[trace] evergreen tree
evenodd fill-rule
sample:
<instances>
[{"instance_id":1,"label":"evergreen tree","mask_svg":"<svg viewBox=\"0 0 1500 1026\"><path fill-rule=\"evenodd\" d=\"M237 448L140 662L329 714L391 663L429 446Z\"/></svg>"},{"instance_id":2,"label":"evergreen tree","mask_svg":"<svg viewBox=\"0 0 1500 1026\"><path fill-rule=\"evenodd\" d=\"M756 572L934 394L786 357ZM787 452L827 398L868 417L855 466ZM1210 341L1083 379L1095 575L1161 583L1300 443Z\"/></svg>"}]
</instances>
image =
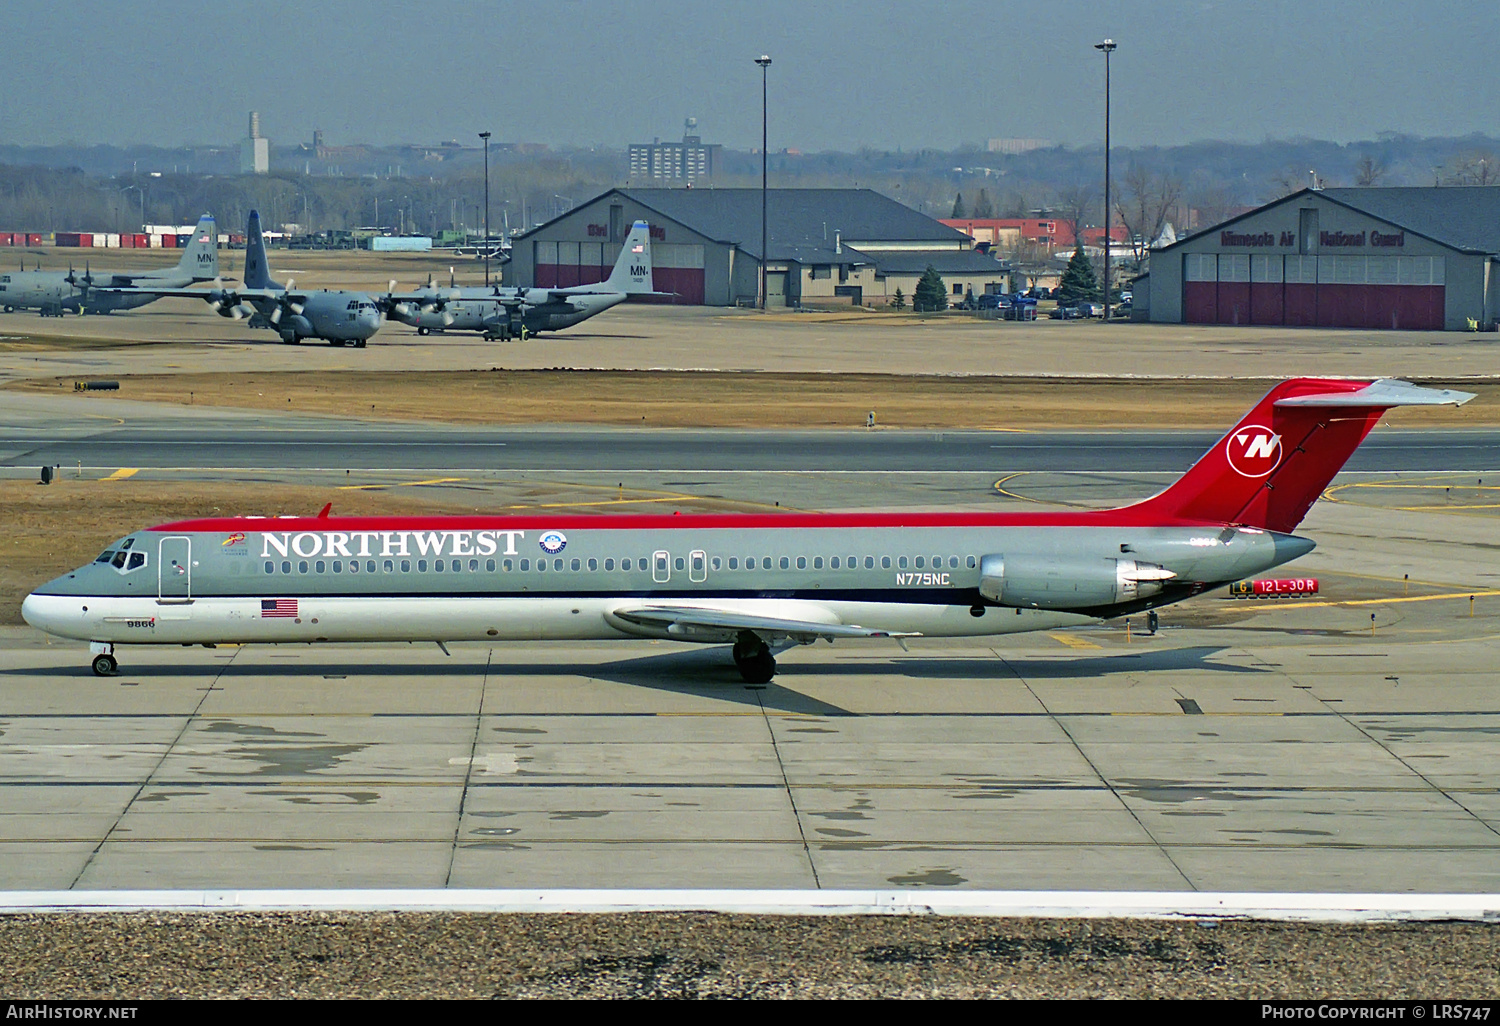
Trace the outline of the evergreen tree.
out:
<instances>
[{"instance_id":1,"label":"evergreen tree","mask_svg":"<svg viewBox=\"0 0 1500 1026\"><path fill-rule=\"evenodd\" d=\"M978 198L975 203L972 216L977 219L990 219L995 217L994 208L985 188L981 188Z\"/></svg>"},{"instance_id":2,"label":"evergreen tree","mask_svg":"<svg viewBox=\"0 0 1500 1026\"><path fill-rule=\"evenodd\" d=\"M895 292L890 305L894 310L901 311L906 308L906 300L902 290L898 287Z\"/></svg>"},{"instance_id":3,"label":"evergreen tree","mask_svg":"<svg viewBox=\"0 0 1500 1026\"><path fill-rule=\"evenodd\" d=\"M961 192L957 193L950 218L953 219L961 219L967 217L966 209Z\"/></svg>"},{"instance_id":4,"label":"evergreen tree","mask_svg":"<svg viewBox=\"0 0 1500 1026\"><path fill-rule=\"evenodd\" d=\"M1070 305L1078 302L1096 300L1099 295L1099 286L1091 263L1084 253L1081 242L1076 245L1074 253L1062 275L1057 298L1059 305Z\"/></svg>"},{"instance_id":5,"label":"evergreen tree","mask_svg":"<svg viewBox=\"0 0 1500 1026\"><path fill-rule=\"evenodd\" d=\"M946 284L933 266L929 264L916 285L913 296L913 308L915 312L939 312L947 309L948 305Z\"/></svg>"}]
</instances>

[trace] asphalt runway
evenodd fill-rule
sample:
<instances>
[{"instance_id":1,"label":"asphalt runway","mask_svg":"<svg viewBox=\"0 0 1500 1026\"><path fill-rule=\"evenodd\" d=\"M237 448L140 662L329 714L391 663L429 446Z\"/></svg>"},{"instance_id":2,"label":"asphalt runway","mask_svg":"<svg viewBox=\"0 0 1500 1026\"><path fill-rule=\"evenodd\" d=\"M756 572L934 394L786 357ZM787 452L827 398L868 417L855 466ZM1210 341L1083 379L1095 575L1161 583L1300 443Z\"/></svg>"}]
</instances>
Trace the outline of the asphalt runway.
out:
<instances>
[{"instance_id":1,"label":"asphalt runway","mask_svg":"<svg viewBox=\"0 0 1500 1026\"><path fill-rule=\"evenodd\" d=\"M1215 431L1057 431L1017 432L680 430L676 429L457 427L216 411L162 413L135 403L130 417L78 419L76 409L49 411L55 400L8 395L0 403L0 466L214 470L561 471L635 472L898 471L908 472L1025 471L1157 473L1184 471L1223 434ZM1351 472L1451 471L1500 467L1500 430L1477 428L1460 430L1377 429L1348 463Z\"/></svg>"}]
</instances>

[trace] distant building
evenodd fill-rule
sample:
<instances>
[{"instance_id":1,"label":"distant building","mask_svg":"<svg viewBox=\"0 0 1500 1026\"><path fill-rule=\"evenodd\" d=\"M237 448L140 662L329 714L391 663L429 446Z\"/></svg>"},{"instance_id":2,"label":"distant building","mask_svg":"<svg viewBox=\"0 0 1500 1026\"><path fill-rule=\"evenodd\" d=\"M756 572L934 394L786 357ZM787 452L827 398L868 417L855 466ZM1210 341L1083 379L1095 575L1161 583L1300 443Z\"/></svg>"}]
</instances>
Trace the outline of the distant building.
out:
<instances>
[{"instance_id":1,"label":"distant building","mask_svg":"<svg viewBox=\"0 0 1500 1026\"><path fill-rule=\"evenodd\" d=\"M1040 247L1049 251L1072 250L1076 241L1070 222L1057 217L1045 218L955 218L941 219L941 223L964 232L979 242L988 242L996 249L1012 248L1021 244ZM1102 227L1088 226L1082 230L1084 245L1102 247L1104 232ZM1112 243L1122 245L1130 241L1124 226L1114 225L1110 232Z\"/></svg>"},{"instance_id":2,"label":"distant building","mask_svg":"<svg viewBox=\"0 0 1500 1026\"><path fill-rule=\"evenodd\" d=\"M1016 155L1040 149L1050 148L1056 145L1053 141L1042 139L1014 138L993 138L988 140L987 151L1007 155Z\"/></svg>"},{"instance_id":3,"label":"distant building","mask_svg":"<svg viewBox=\"0 0 1500 1026\"><path fill-rule=\"evenodd\" d=\"M681 143L662 143L659 139L650 144L630 144L629 149L629 176L632 181L655 180L691 181L713 177L717 169L720 144L704 144L697 132L696 118L688 118L685 122L685 134Z\"/></svg>"},{"instance_id":4,"label":"distant building","mask_svg":"<svg viewBox=\"0 0 1500 1026\"><path fill-rule=\"evenodd\" d=\"M766 305L781 308L819 304L886 305L899 288L909 303L918 279L930 264L943 277L955 301L967 292L1004 291L1009 266L975 249L969 236L869 189L770 189L767 194ZM596 283L608 276L631 224L639 218L650 223L655 290L673 293L672 302L687 305L748 305L757 302L761 261L762 198L760 189L630 188L610 190L514 240L511 267L515 284L547 288Z\"/></svg>"},{"instance_id":5,"label":"distant building","mask_svg":"<svg viewBox=\"0 0 1500 1026\"><path fill-rule=\"evenodd\" d=\"M249 136L241 142L240 153L240 173L245 174L266 174L269 170L269 140L261 136L259 115L258 111L250 111L249 116Z\"/></svg>"},{"instance_id":6,"label":"distant building","mask_svg":"<svg viewBox=\"0 0 1500 1026\"><path fill-rule=\"evenodd\" d=\"M1136 318L1172 323L1465 331L1500 321L1500 189L1489 187L1352 187L1302 190L1153 251L1149 275L1136 281Z\"/></svg>"}]
</instances>

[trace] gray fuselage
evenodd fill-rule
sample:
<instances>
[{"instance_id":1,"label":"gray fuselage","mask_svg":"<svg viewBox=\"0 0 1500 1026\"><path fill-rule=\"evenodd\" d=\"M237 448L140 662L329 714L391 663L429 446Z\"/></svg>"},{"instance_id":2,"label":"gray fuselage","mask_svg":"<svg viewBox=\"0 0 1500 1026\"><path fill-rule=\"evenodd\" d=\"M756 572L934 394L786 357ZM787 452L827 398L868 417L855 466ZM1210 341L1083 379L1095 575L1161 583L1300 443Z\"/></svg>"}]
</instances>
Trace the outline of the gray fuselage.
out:
<instances>
[{"instance_id":1,"label":"gray fuselage","mask_svg":"<svg viewBox=\"0 0 1500 1026\"><path fill-rule=\"evenodd\" d=\"M560 517L555 528L534 518L469 517L442 524L398 519L217 520L215 530L156 528L119 540L97 561L38 588L22 609L29 623L55 634L104 643L609 638L651 635L614 614L654 603L688 604L935 636L998 634L1083 623L1166 604L1284 563L1311 550L1312 542L1295 536L1222 527L1040 526L832 526L824 529L715 525L630 529ZM1074 599L986 598L985 575L1000 559L1077 568L1089 579ZM1136 565L1161 567L1171 580L1154 590L1102 598L1094 583L1113 587L1117 565ZM266 615L266 604L285 602L294 613Z\"/></svg>"}]
</instances>

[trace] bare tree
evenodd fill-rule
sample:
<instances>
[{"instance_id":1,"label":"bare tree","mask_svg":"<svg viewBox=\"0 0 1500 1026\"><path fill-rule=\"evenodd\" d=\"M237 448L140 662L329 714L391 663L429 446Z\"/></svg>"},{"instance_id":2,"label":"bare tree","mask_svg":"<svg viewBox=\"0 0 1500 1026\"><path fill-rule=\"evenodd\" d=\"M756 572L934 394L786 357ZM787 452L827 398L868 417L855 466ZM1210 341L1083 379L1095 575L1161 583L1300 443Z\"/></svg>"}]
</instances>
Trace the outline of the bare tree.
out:
<instances>
[{"instance_id":1,"label":"bare tree","mask_svg":"<svg viewBox=\"0 0 1500 1026\"><path fill-rule=\"evenodd\" d=\"M1467 151L1456 155L1441 170L1442 184L1453 185L1489 186L1500 183L1500 160L1490 151Z\"/></svg>"},{"instance_id":2,"label":"bare tree","mask_svg":"<svg viewBox=\"0 0 1500 1026\"><path fill-rule=\"evenodd\" d=\"M1270 178L1270 194L1269 199L1274 200L1294 193L1308 187L1311 183L1311 177L1308 171L1299 167L1288 166L1272 174Z\"/></svg>"},{"instance_id":3,"label":"bare tree","mask_svg":"<svg viewBox=\"0 0 1500 1026\"><path fill-rule=\"evenodd\" d=\"M1057 220L1069 227L1072 238L1075 243L1081 241L1083 229L1086 225L1089 217L1102 195L1102 184L1085 184L1062 187L1057 192Z\"/></svg>"},{"instance_id":4,"label":"bare tree","mask_svg":"<svg viewBox=\"0 0 1500 1026\"><path fill-rule=\"evenodd\" d=\"M1355 170L1355 185L1363 187L1374 187L1387 175L1387 169L1384 164L1368 154L1364 154L1357 163Z\"/></svg>"},{"instance_id":5,"label":"bare tree","mask_svg":"<svg viewBox=\"0 0 1500 1026\"><path fill-rule=\"evenodd\" d=\"M1167 171L1153 172L1142 165L1131 163L1122 179L1120 197L1116 205L1117 217L1126 229L1136 271L1143 269L1148 250L1154 240L1160 236L1169 214L1181 197L1183 188L1181 179Z\"/></svg>"},{"instance_id":6,"label":"bare tree","mask_svg":"<svg viewBox=\"0 0 1500 1026\"><path fill-rule=\"evenodd\" d=\"M1226 220L1236 212L1242 208L1234 193L1222 186L1201 187L1186 197L1190 215L1187 227L1193 230L1200 230Z\"/></svg>"}]
</instances>

